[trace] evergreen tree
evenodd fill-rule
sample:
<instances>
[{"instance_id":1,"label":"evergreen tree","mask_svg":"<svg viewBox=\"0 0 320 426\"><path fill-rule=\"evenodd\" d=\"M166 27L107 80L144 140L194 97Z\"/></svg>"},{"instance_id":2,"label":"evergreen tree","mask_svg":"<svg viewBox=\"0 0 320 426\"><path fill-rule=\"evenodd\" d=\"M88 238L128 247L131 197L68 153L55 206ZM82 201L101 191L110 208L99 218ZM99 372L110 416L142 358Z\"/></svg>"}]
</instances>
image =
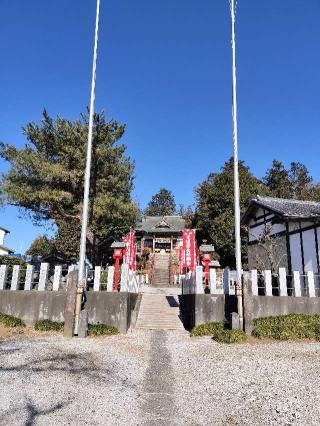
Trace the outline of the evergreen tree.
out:
<instances>
[{"instance_id":1,"label":"evergreen tree","mask_svg":"<svg viewBox=\"0 0 320 426\"><path fill-rule=\"evenodd\" d=\"M27 255L34 256L42 256L40 257L46 256L50 254L54 251L54 242L45 235L37 237L32 243L26 252Z\"/></svg>"},{"instance_id":2,"label":"evergreen tree","mask_svg":"<svg viewBox=\"0 0 320 426\"><path fill-rule=\"evenodd\" d=\"M66 237L65 243L71 245L70 237L75 237L74 229L80 230L82 208L85 164L88 129L88 118L84 115L74 122L59 117L52 119L45 110L40 124L29 123L22 130L28 141L24 148L19 149L12 145L0 143L0 156L10 164L10 169L4 176L1 183L0 192L3 202L17 206L37 224L50 220L54 221ZM115 120L106 121L103 113L94 115L92 162L89 217L87 240L94 253L97 242L115 234L124 234L135 222L138 216L138 209L131 199L134 165L130 158L125 156L126 146L118 143L124 132L126 126L118 124ZM72 256L77 258L78 246L77 236L73 241ZM60 231L59 244L62 238Z\"/></svg>"},{"instance_id":3,"label":"evergreen tree","mask_svg":"<svg viewBox=\"0 0 320 426\"><path fill-rule=\"evenodd\" d=\"M212 173L196 190L196 195L197 203L195 217L195 226L199 229L198 236L199 240L206 239L214 244L216 251L220 257L223 266L235 266L234 215L233 163L233 157L222 166L221 173ZM240 196L240 208L242 212L246 209L250 200L258 194L262 195L266 193L266 189L258 179L254 177L244 162L240 161L239 166ZM243 262L246 263L246 236L243 234Z\"/></svg>"},{"instance_id":4,"label":"evergreen tree","mask_svg":"<svg viewBox=\"0 0 320 426\"><path fill-rule=\"evenodd\" d=\"M173 215L176 209L176 205L174 197L171 191L164 188L160 188L159 192L153 196L147 207L145 211L145 215L152 216L164 216Z\"/></svg>"},{"instance_id":5,"label":"evergreen tree","mask_svg":"<svg viewBox=\"0 0 320 426\"><path fill-rule=\"evenodd\" d=\"M274 159L271 168L267 170L266 176L263 178L263 182L269 189L272 196L280 198L292 198L292 183L289 177L289 172L285 168L282 162Z\"/></svg>"},{"instance_id":6,"label":"evergreen tree","mask_svg":"<svg viewBox=\"0 0 320 426\"><path fill-rule=\"evenodd\" d=\"M306 200L312 198L312 193L310 185L312 181L312 178L309 173L305 165L298 162L291 162L289 173L289 178L291 183L292 191L292 198Z\"/></svg>"}]
</instances>

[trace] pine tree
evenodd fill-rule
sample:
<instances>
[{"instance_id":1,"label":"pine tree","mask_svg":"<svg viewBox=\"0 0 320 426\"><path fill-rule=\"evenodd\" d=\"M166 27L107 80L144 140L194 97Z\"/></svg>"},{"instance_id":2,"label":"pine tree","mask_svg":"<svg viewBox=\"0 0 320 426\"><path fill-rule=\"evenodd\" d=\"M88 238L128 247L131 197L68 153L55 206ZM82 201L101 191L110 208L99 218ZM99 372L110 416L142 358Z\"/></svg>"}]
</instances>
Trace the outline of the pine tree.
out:
<instances>
[{"instance_id":1,"label":"pine tree","mask_svg":"<svg viewBox=\"0 0 320 426\"><path fill-rule=\"evenodd\" d=\"M41 124L29 123L22 130L28 141L23 149L19 149L12 145L0 143L0 156L9 163L10 169L3 177L0 190L3 202L19 207L22 212L30 217L35 224L40 224L44 221L51 220L60 228L71 231L65 242L71 251L74 258L78 254L78 241L74 238L73 250L70 247L70 237L74 236L73 229L80 229L82 209L85 162L88 128L88 118L83 114L79 120L72 121L59 117L53 119L44 110ZM138 209L131 199L131 192L133 188L133 179L134 165L130 158L125 156L126 146L118 143L125 130L125 126L118 124L114 119L106 121L103 113L94 115L93 142L89 218L87 239L93 253L98 242L110 236L124 234L137 219Z\"/></svg>"}]
</instances>

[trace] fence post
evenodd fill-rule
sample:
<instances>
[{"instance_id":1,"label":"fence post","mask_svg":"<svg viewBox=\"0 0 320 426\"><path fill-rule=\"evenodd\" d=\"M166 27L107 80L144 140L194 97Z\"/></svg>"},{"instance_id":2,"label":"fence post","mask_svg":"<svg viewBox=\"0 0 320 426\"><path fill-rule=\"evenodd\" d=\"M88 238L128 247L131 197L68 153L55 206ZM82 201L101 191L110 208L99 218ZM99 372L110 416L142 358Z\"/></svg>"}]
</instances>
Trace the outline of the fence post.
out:
<instances>
[{"instance_id":1,"label":"fence post","mask_svg":"<svg viewBox=\"0 0 320 426\"><path fill-rule=\"evenodd\" d=\"M109 266L108 268L107 285L107 292L112 292L113 290L114 272L114 266Z\"/></svg>"},{"instance_id":2,"label":"fence post","mask_svg":"<svg viewBox=\"0 0 320 426\"><path fill-rule=\"evenodd\" d=\"M279 294L281 296L286 296L288 295L287 290L286 270L286 268L279 268L279 285L280 289Z\"/></svg>"},{"instance_id":3,"label":"fence post","mask_svg":"<svg viewBox=\"0 0 320 426\"><path fill-rule=\"evenodd\" d=\"M300 276L300 272L298 271L294 271L293 273L294 287L294 291L295 297L301 297L301 287Z\"/></svg>"},{"instance_id":4,"label":"fence post","mask_svg":"<svg viewBox=\"0 0 320 426\"><path fill-rule=\"evenodd\" d=\"M14 265L13 268L11 283L11 290L18 290L20 274L20 265Z\"/></svg>"},{"instance_id":5,"label":"fence post","mask_svg":"<svg viewBox=\"0 0 320 426\"><path fill-rule=\"evenodd\" d=\"M94 277L94 283L93 290L96 291L100 291L101 279L101 266L95 266Z\"/></svg>"},{"instance_id":6,"label":"fence post","mask_svg":"<svg viewBox=\"0 0 320 426\"><path fill-rule=\"evenodd\" d=\"M196 286L195 291L196 294L204 294L203 281L203 267L201 266L196 266L196 273L195 282Z\"/></svg>"},{"instance_id":7,"label":"fence post","mask_svg":"<svg viewBox=\"0 0 320 426\"><path fill-rule=\"evenodd\" d=\"M32 288L32 282L34 271L34 266L32 265L27 265L25 280L24 290L31 290Z\"/></svg>"},{"instance_id":8,"label":"fence post","mask_svg":"<svg viewBox=\"0 0 320 426\"><path fill-rule=\"evenodd\" d=\"M227 296L228 295L230 294L230 270L227 266L224 270L223 274L223 278L224 292Z\"/></svg>"},{"instance_id":9,"label":"fence post","mask_svg":"<svg viewBox=\"0 0 320 426\"><path fill-rule=\"evenodd\" d=\"M120 288L120 292L127 292L128 290L129 269L129 265L127 264L122 264L121 271Z\"/></svg>"},{"instance_id":10,"label":"fence post","mask_svg":"<svg viewBox=\"0 0 320 426\"><path fill-rule=\"evenodd\" d=\"M72 271L73 272L75 269L75 265L69 265L68 270L67 278L66 283L66 287L68 287L70 276Z\"/></svg>"},{"instance_id":11,"label":"fence post","mask_svg":"<svg viewBox=\"0 0 320 426\"><path fill-rule=\"evenodd\" d=\"M307 274L308 281L309 297L315 297L315 288L314 279L314 275L313 271L308 271Z\"/></svg>"},{"instance_id":12,"label":"fence post","mask_svg":"<svg viewBox=\"0 0 320 426\"><path fill-rule=\"evenodd\" d=\"M268 296L272 296L272 279L271 270L266 270L264 271L265 287L265 295Z\"/></svg>"},{"instance_id":13,"label":"fence post","mask_svg":"<svg viewBox=\"0 0 320 426\"><path fill-rule=\"evenodd\" d=\"M49 264L47 263L41 263L40 270L38 288L38 290L41 291L45 290L46 288L48 277L49 268Z\"/></svg>"},{"instance_id":14,"label":"fence post","mask_svg":"<svg viewBox=\"0 0 320 426\"><path fill-rule=\"evenodd\" d=\"M257 270L255 269L253 270L251 270L251 286L252 296L258 296L258 277Z\"/></svg>"},{"instance_id":15,"label":"fence post","mask_svg":"<svg viewBox=\"0 0 320 426\"><path fill-rule=\"evenodd\" d=\"M211 294L216 294L217 292L217 277L216 270L214 269L210 269L209 276L209 282L210 290Z\"/></svg>"},{"instance_id":16,"label":"fence post","mask_svg":"<svg viewBox=\"0 0 320 426\"><path fill-rule=\"evenodd\" d=\"M62 273L62 266L60 265L56 265L54 270L53 285L52 289L53 291L57 291L59 290Z\"/></svg>"},{"instance_id":17,"label":"fence post","mask_svg":"<svg viewBox=\"0 0 320 426\"><path fill-rule=\"evenodd\" d=\"M0 290L4 290L5 288L7 277L8 269L8 265L1 265L0 268Z\"/></svg>"}]
</instances>

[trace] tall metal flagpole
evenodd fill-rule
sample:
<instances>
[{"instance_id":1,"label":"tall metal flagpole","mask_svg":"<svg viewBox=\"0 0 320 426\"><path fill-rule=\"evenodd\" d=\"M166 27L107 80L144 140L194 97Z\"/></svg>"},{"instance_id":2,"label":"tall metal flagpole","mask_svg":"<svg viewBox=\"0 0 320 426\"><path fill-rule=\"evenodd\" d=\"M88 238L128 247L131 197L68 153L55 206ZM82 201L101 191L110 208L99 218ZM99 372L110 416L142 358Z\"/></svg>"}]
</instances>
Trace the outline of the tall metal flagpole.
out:
<instances>
[{"instance_id":1,"label":"tall metal flagpole","mask_svg":"<svg viewBox=\"0 0 320 426\"><path fill-rule=\"evenodd\" d=\"M90 179L91 168L92 146L93 121L94 111L95 90L96 74L97 51L99 22L100 0L97 0L96 7L95 35L94 42L93 62L92 69L91 95L90 102L88 132L87 152L86 159L86 165L84 185L83 210L82 215L82 224L80 245L79 266L79 286L80 290L78 294L76 310L75 327L75 334L77 330L81 305L82 291L85 286L86 274L85 264L86 252L86 243L87 227L89 203Z\"/></svg>"},{"instance_id":2,"label":"tall metal flagpole","mask_svg":"<svg viewBox=\"0 0 320 426\"><path fill-rule=\"evenodd\" d=\"M233 124L233 137L234 159L234 210L235 232L235 242L236 268L237 276L236 291L238 302L238 311L241 329L243 326L243 316L242 293L242 272L241 249L240 222L240 195L239 184L238 161L238 138L237 115L237 100L236 77L236 55L235 32L235 0L230 0L231 17L232 25L232 82L233 80L232 89L232 102Z\"/></svg>"}]
</instances>

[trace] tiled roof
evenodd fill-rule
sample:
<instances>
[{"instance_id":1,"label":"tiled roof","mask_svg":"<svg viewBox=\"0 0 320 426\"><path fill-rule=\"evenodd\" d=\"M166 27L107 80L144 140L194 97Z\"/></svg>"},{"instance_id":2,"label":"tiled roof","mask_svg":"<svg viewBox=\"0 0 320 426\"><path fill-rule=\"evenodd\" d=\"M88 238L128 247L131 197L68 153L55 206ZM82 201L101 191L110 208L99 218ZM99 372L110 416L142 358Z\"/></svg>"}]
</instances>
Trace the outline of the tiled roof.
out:
<instances>
[{"instance_id":1,"label":"tiled roof","mask_svg":"<svg viewBox=\"0 0 320 426\"><path fill-rule=\"evenodd\" d=\"M141 231L147 233L159 233L182 232L185 228L185 223L184 219L180 216L147 216L143 218L142 222L138 223L135 228L136 231Z\"/></svg>"},{"instance_id":2,"label":"tiled roof","mask_svg":"<svg viewBox=\"0 0 320 426\"><path fill-rule=\"evenodd\" d=\"M299 219L309 219L320 218L320 203L312 201L306 201L291 199L274 198L270 197L262 197L258 196L251 200L248 208L242 218L242 222L244 223L252 211L255 206L259 206L266 209L271 210L276 214L284 218Z\"/></svg>"}]
</instances>

